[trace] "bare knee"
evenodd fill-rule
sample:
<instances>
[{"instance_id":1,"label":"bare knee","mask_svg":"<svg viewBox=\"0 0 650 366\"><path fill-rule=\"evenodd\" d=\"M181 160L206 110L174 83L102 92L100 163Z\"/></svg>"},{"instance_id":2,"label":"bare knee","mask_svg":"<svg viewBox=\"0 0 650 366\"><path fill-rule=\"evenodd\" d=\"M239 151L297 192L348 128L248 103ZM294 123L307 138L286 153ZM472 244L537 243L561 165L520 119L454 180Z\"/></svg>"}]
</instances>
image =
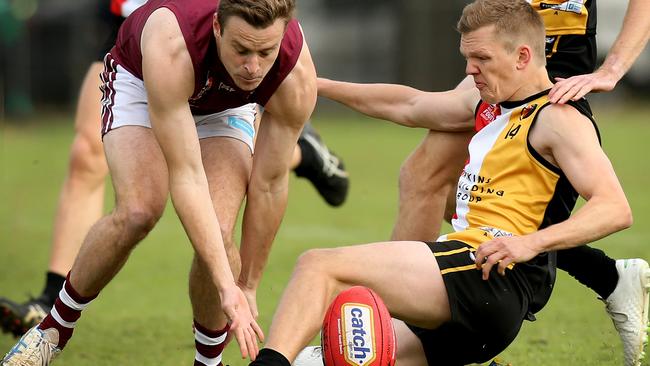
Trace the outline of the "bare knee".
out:
<instances>
[{"instance_id":1,"label":"bare knee","mask_svg":"<svg viewBox=\"0 0 650 366\"><path fill-rule=\"evenodd\" d=\"M327 277L327 269L325 264L333 251L330 249L310 249L303 253L298 257L294 272L294 276L319 276L324 278Z\"/></svg>"},{"instance_id":2,"label":"bare knee","mask_svg":"<svg viewBox=\"0 0 650 366\"><path fill-rule=\"evenodd\" d=\"M420 154L414 153L410 155L403 163L400 168L399 175L399 187L400 193L414 194L419 190L426 188L422 161ZM426 166L424 166L425 170Z\"/></svg>"},{"instance_id":3,"label":"bare knee","mask_svg":"<svg viewBox=\"0 0 650 366\"><path fill-rule=\"evenodd\" d=\"M156 204L146 204L137 202L118 205L113 214L113 222L116 229L123 233L121 243L128 246L134 246L146 236L153 228L162 215L164 208L164 202Z\"/></svg>"},{"instance_id":4,"label":"bare knee","mask_svg":"<svg viewBox=\"0 0 650 366\"><path fill-rule=\"evenodd\" d=\"M99 136L95 137L89 136L78 132L71 147L69 166L69 176L71 180L83 182L92 187L102 184L108 172L106 161Z\"/></svg>"},{"instance_id":5,"label":"bare knee","mask_svg":"<svg viewBox=\"0 0 650 366\"><path fill-rule=\"evenodd\" d=\"M338 252L343 248L323 248L321 249L311 249L300 255L298 259L292 275L292 280L298 280L305 283L309 283L311 287L320 287L326 290L329 301L337 294L351 285L349 279L343 274L338 272L336 268L340 268L340 263L337 263Z\"/></svg>"},{"instance_id":6,"label":"bare knee","mask_svg":"<svg viewBox=\"0 0 650 366\"><path fill-rule=\"evenodd\" d=\"M467 154L466 149L469 134L461 133L447 134L429 133L426 139L409 155L400 168L399 185L401 194L411 195L434 194L438 192L444 193L448 187L453 186L461 173L463 162Z\"/></svg>"},{"instance_id":7,"label":"bare knee","mask_svg":"<svg viewBox=\"0 0 650 366\"><path fill-rule=\"evenodd\" d=\"M419 149L414 151L403 163L400 169L399 176L399 187L400 195L405 197L414 196L418 196L424 194L432 194L443 188L445 184L450 181L444 175L445 171L440 160L429 157Z\"/></svg>"}]
</instances>

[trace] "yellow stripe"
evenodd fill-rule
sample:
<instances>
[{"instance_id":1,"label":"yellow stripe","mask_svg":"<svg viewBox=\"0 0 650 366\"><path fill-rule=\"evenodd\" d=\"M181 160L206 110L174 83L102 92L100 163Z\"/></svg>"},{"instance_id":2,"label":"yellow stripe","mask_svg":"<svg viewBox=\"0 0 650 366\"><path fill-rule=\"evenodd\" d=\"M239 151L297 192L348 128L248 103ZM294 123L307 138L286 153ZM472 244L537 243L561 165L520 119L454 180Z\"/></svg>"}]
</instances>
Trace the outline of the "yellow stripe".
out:
<instances>
[{"instance_id":1,"label":"yellow stripe","mask_svg":"<svg viewBox=\"0 0 650 366\"><path fill-rule=\"evenodd\" d=\"M555 40L552 51L553 54L557 52L557 50L559 43L560 39L562 36L563 35L558 35Z\"/></svg>"},{"instance_id":2,"label":"yellow stripe","mask_svg":"<svg viewBox=\"0 0 650 366\"><path fill-rule=\"evenodd\" d=\"M436 257L441 256L446 256L464 252L469 250L476 251L473 249L468 247L464 247L462 248L445 252L438 252L434 253L435 258Z\"/></svg>"},{"instance_id":3,"label":"yellow stripe","mask_svg":"<svg viewBox=\"0 0 650 366\"><path fill-rule=\"evenodd\" d=\"M463 271L474 269L475 271L477 268L475 264L471 264L473 265L469 265L458 267L454 267L442 270L441 269L441 274L443 275L449 273Z\"/></svg>"},{"instance_id":4,"label":"yellow stripe","mask_svg":"<svg viewBox=\"0 0 650 366\"><path fill-rule=\"evenodd\" d=\"M548 55L546 55L547 58L551 58L556 52L557 54L557 49L559 44L560 38L563 36L559 35L555 37L554 45L553 43L552 49Z\"/></svg>"}]
</instances>

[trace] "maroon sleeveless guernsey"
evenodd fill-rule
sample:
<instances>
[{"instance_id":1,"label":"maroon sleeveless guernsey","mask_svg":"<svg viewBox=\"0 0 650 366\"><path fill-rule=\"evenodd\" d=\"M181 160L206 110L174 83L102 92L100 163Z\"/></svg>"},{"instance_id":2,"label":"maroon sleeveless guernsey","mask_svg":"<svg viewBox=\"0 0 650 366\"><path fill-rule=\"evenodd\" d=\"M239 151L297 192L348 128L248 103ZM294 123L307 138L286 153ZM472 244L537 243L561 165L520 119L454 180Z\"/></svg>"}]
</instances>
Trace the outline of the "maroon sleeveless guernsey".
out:
<instances>
[{"instance_id":1,"label":"maroon sleeveless guernsey","mask_svg":"<svg viewBox=\"0 0 650 366\"><path fill-rule=\"evenodd\" d=\"M137 9L126 19L121 28L111 54L115 61L137 77L142 79L142 57L140 43L143 28L149 16L156 10L162 7L168 8L175 14L192 61L195 75L194 93L189 100L192 113L196 115L210 114L251 103L265 105L296 64L302 48L303 36L297 20L292 19L287 26L276 61L259 86L254 91L244 91L238 88L224 67L217 54L216 44L212 29L213 16L219 4L219 0L149 0L146 4Z\"/></svg>"}]
</instances>

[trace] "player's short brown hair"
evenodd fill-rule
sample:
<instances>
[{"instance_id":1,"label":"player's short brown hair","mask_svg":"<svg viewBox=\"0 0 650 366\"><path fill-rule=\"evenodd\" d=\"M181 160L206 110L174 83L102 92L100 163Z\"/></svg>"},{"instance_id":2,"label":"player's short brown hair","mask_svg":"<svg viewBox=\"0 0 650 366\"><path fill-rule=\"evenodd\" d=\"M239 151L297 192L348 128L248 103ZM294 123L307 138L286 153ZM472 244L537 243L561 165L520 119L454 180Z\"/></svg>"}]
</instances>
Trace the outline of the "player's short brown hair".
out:
<instances>
[{"instance_id":1,"label":"player's short brown hair","mask_svg":"<svg viewBox=\"0 0 650 366\"><path fill-rule=\"evenodd\" d=\"M513 52L520 42L527 44L532 48L535 58L543 64L545 60L545 27L540 15L524 0L476 0L464 8L457 26L458 31L462 34L470 33L486 26L494 25L497 35L509 52Z\"/></svg>"},{"instance_id":2,"label":"player's short brown hair","mask_svg":"<svg viewBox=\"0 0 650 366\"><path fill-rule=\"evenodd\" d=\"M217 18L223 29L229 17L234 16L240 17L249 24L257 28L265 28L271 25L278 19L283 19L287 22L293 17L295 9L295 0L220 0L217 12Z\"/></svg>"}]
</instances>

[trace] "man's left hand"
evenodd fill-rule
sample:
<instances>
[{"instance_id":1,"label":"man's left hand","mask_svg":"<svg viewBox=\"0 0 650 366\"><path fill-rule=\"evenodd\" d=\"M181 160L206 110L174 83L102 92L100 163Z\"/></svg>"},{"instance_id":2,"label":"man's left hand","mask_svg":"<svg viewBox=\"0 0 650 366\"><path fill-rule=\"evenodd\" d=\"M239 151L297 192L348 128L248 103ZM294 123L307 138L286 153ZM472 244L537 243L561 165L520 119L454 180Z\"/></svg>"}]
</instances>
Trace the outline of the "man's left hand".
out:
<instances>
[{"instance_id":1,"label":"man's left hand","mask_svg":"<svg viewBox=\"0 0 650 366\"><path fill-rule=\"evenodd\" d=\"M475 254L476 268L482 270L482 276L483 280L487 280L493 265L498 264L498 274L505 275L506 268L512 263L519 263L528 261L536 256L538 252L530 247L530 241L525 237L510 236L512 237L499 237L481 244Z\"/></svg>"}]
</instances>

